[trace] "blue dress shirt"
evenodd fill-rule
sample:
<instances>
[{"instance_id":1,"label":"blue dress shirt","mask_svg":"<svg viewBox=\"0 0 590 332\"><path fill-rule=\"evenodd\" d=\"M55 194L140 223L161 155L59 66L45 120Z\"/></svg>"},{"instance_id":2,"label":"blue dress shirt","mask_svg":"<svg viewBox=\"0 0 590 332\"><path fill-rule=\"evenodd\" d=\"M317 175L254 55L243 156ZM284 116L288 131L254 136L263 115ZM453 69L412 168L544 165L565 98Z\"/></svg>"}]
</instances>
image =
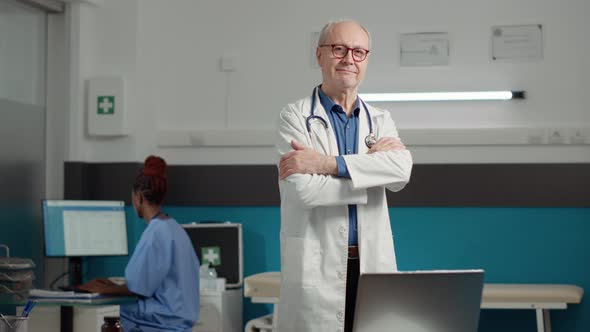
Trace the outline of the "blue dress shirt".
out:
<instances>
[{"instance_id":1,"label":"blue dress shirt","mask_svg":"<svg viewBox=\"0 0 590 332\"><path fill-rule=\"evenodd\" d=\"M320 88L319 93L320 102L326 111L331 124L334 130L337 142L339 154L336 158L339 177L351 178L344 159L341 155L357 154L358 150L358 127L360 107L359 99L357 97L356 105L349 119L342 107L334 103ZM349 217L349 229L348 246L358 246L357 218L357 205L348 205Z\"/></svg>"}]
</instances>

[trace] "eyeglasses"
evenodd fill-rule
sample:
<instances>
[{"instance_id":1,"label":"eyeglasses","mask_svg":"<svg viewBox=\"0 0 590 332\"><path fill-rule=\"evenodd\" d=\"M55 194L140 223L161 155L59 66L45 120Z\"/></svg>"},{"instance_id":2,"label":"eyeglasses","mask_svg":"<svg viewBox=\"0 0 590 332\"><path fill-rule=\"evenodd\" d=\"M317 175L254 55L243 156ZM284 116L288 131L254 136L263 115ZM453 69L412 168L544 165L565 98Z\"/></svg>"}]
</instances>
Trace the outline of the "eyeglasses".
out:
<instances>
[{"instance_id":1,"label":"eyeglasses","mask_svg":"<svg viewBox=\"0 0 590 332\"><path fill-rule=\"evenodd\" d=\"M338 59L341 59L347 56L349 50L352 51L352 57L355 62L361 62L365 60L369 52L369 50L361 48L350 48L344 45L330 44L331 45L324 44L326 45L318 45L321 47L331 47L333 56Z\"/></svg>"}]
</instances>

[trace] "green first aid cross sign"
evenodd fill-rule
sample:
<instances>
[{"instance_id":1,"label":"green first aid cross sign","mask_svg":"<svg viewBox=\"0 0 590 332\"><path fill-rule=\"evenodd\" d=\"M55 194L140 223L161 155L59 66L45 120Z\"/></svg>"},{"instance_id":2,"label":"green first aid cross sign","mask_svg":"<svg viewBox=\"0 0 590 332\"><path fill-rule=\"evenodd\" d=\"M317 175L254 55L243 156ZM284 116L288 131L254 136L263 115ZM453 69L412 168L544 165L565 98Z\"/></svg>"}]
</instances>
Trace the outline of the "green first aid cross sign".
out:
<instances>
[{"instance_id":1,"label":"green first aid cross sign","mask_svg":"<svg viewBox=\"0 0 590 332\"><path fill-rule=\"evenodd\" d=\"M211 263L212 266L217 266L221 265L221 260L220 247L215 246L213 247L202 247L201 250L201 256L202 260L201 264L206 263Z\"/></svg>"},{"instance_id":2,"label":"green first aid cross sign","mask_svg":"<svg viewBox=\"0 0 590 332\"><path fill-rule=\"evenodd\" d=\"M113 96L98 96L97 99L97 114L100 115L114 115L115 109L115 97Z\"/></svg>"}]
</instances>

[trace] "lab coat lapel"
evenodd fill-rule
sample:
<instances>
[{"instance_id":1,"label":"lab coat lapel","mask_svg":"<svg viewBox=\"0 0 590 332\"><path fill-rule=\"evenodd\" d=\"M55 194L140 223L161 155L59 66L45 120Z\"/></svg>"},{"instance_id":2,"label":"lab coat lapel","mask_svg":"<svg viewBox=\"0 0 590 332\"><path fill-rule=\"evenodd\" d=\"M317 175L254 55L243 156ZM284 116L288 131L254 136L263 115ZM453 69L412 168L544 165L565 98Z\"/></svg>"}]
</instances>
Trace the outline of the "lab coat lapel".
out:
<instances>
[{"instance_id":1,"label":"lab coat lapel","mask_svg":"<svg viewBox=\"0 0 590 332\"><path fill-rule=\"evenodd\" d=\"M319 125L319 124L312 126L312 131L316 138L318 138L318 143L322 148L325 155L330 155L330 151L332 152L331 154L335 156L338 155L338 148L336 139L333 128L327 113L320 101L318 92L314 95L315 101L315 115L320 117L325 120L328 126L328 130L325 130L323 126Z\"/></svg>"},{"instance_id":2,"label":"lab coat lapel","mask_svg":"<svg viewBox=\"0 0 590 332\"><path fill-rule=\"evenodd\" d=\"M365 143L365 139L370 132L369 127L369 121L367 117L367 113L362 101L360 101L359 121L358 128L359 128L358 133L358 146L357 148L358 154L367 154L368 148ZM370 108L368 113L371 114ZM366 106L369 107L369 105Z\"/></svg>"},{"instance_id":3,"label":"lab coat lapel","mask_svg":"<svg viewBox=\"0 0 590 332\"><path fill-rule=\"evenodd\" d=\"M312 141L314 145L313 147L316 151L325 155L330 155L330 148L328 144L329 140L328 134L326 130L318 121L313 123L311 127L311 131L314 138Z\"/></svg>"}]
</instances>

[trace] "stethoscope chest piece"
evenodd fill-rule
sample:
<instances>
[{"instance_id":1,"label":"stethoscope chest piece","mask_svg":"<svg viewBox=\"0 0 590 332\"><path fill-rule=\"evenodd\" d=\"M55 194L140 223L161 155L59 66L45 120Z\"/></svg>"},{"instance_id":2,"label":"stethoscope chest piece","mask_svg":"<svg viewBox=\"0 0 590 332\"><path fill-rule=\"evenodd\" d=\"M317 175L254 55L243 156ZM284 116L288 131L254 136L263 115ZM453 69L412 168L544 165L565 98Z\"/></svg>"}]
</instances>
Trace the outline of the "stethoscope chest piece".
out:
<instances>
[{"instance_id":1,"label":"stethoscope chest piece","mask_svg":"<svg viewBox=\"0 0 590 332\"><path fill-rule=\"evenodd\" d=\"M377 140L374 134L372 132L370 133L365 138L365 143L366 145L369 149L376 144Z\"/></svg>"}]
</instances>

